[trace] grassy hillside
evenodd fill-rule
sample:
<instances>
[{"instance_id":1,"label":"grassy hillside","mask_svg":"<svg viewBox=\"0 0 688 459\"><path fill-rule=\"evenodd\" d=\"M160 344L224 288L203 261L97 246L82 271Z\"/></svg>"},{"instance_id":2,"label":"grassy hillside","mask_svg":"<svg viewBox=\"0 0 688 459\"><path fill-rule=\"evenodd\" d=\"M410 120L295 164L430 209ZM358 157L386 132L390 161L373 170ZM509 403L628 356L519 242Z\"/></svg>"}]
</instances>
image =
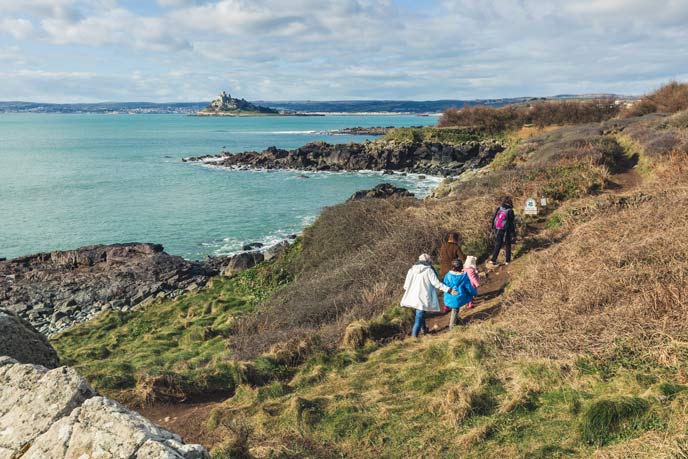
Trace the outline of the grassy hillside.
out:
<instances>
[{"instance_id":1,"label":"grassy hillside","mask_svg":"<svg viewBox=\"0 0 688 459\"><path fill-rule=\"evenodd\" d=\"M558 128L525 128L504 135L510 145L488 168L445 182L429 200L398 199L351 202L326 209L286 256L230 279L217 279L210 289L150 305L146 309L123 315L111 314L60 336L53 341L64 362L76 365L95 386L128 403L183 399L218 390L232 396L211 406L206 416L196 417L198 439L213 447L214 457L317 458L344 457L468 457L579 458L688 457L688 330L686 326L688 246L683 235L688 204L688 112L670 115L654 114ZM484 260L490 249L489 220L502 195L511 194L519 210L528 197L549 196L548 210L536 218L521 216L515 262L489 275L507 279L503 289L479 300L478 310L464 313L466 324L450 333L442 331L418 341L405 339L411 312L397 306L406 270L420 252L435 252L446 231L459 228L465 252Z\"/></svg>"},{"instance_id":2,"label":"grassy hillside","mask_svg":"<svg viewBox=\"0 0 688 459\"><path fill-rule=\"evenodd\" d=\"M181 401L190 397L218 392L231 393L237 385L249 378L255 379L261 377L253 372L249 375L245 366L232 360L234 354L227 343L237 318L253 310L255 306L291 280L293 276L288 267L295 255L300 251L301 243L297 240L280 259L248 270L230 279L219 276L212 280L208 288L173 299L159 299L144 309L127 312L113 311L81 326L73 328L53 339L53 345L58 351L63 363L74 366L100 391L132 404L166 401Z\"/></svg>"},{"instance_id":3,"label":"grassy hillside","mask_svg":"<svg viewBox=\"0 0 688 459\"><path fill-rule=\"evenodd\" d=\"M345 457L362 458L455 457L478 458L521 457L590 457L596 450L603 457L625 457L628 450L653 452L669 436L682 437L686 420L684 409L688 403L688 389L672 371L648 371L644 369L600 367L585 357L556 360L538 357L506 357L502 344L509 339L507 330L494 325L480 324L462 330L417 341L408 339L379 348L369 353L342 351L328 358L315 357L307 361L288 384L278 382L259 388L241 385L234 397L217 406L207 421L207 429L226 439L215 447L215 457L235 457L230 453L249 449L258 457ZM663 444L664 450L671 450L671 444Z\"/></svg>"}]
</instances>

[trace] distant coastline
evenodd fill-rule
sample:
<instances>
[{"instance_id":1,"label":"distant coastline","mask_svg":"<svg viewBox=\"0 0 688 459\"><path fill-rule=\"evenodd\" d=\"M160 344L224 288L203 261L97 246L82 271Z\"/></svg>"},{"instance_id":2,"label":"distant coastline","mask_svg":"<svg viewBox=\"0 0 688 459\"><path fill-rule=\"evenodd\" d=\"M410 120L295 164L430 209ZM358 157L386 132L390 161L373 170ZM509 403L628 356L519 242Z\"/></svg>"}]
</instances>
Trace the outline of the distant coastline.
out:
<instances>
[{"instance_id":1,"label":"distant coastline","mask_svg":"<svg viewBox=\"0 0 688 459\"><path fill-rule=\"evenodd\" d=\"M638 97L610 94L586 94L582 95L560 95L548 97L524 97L468 100L454 99L427 101L353 100L345 101L254 101L253 103L284 112L304 114L346 115L423 115L438 114L451 107L482 105L497 107L509 104L527 103L542 100L570 100L606 97L623 100L634 100ZM0 101L0 113L63 113L138 114L194 114L207 107L208 102L167 102L163 103L143 102L58 103L47 103L24 101Z\"/></svg>"}]
</instances>

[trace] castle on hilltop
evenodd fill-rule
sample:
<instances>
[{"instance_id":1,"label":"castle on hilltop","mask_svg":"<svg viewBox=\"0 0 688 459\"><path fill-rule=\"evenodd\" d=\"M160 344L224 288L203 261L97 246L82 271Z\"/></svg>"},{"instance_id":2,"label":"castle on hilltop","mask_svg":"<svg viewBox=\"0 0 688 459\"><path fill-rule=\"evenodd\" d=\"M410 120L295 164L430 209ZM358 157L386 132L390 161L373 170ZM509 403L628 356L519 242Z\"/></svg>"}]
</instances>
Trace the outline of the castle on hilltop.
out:
<instances>
[{"instance_id":1,"label":"castle on hilltop","mask_svg":"<svg viewBox=\"0 0 688 459\"><path fill-rule=\"evenodd\" d=\"M252 104L244 99L233 98L227 92L223 91L218 97L211 102L207 108L202 111L205 113L215 113L219 114L226 113L230 114L234 113L241 114L239 113L254 112L268 114L278 114L277 110L267 107L260 106Z\"/></svg>"}]
</instances>

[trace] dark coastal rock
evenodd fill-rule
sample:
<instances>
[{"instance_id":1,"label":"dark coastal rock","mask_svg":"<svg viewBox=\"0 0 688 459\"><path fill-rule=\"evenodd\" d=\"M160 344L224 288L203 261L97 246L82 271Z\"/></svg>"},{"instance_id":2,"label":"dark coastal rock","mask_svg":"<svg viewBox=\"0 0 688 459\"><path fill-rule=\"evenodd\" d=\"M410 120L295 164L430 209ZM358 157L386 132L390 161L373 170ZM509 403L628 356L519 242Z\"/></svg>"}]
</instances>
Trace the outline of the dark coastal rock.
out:
<instances>
[{"instance_id":1,"label":"dark coastal rock","mask_svg":"<svg viewBox=\"0 0 688 459\"><path fill-rule=\"evenodd\" d=\"M230 260L223 272L223 275L230 277L254 266L264 260L264 255L259 252L245 252L234 256Z\"/></svg>"},{"instance_id":2,"label":"dark coastal rock","mask_svg":"<svg viewBox=\"0 0 688 459\"><path fill-rule=\"evenodd\" d=\"M56 368L61 364L56 352L48 342L46 338L35 330L30 323L23 320L14 313L7 310L0 309L0 356L8 356L21 363L41 365L47 368Z\"/></svg>"},{"instance_id":3,"label":"dark coastal rock","mask_svg":"<svg viewBox=\"0 0 688 459\"><path fill-rule=\"evenodd\" d=\"M293 150L287 150L271 147L261 152L247 152L232 154L225 152L213 157L208 156L185 158L184 161L212 163L217 166L238 169L289 169L309 171L356 171L360 170L397 171L444 176L458 175L467 170L481 167L489 163L497 153L503 151L504 147L495 141L471 141L459 144L454 144L435 142L400 142L380 140L361 143L331 144L323 142L313 142Z\"/></svg>"},{"instance_id":4,"label":"dark coastal rock","mask_svg":"<svg viewBox=\"0 0 688 459\"><path fill-rule=\"evenodd\" d=\"M363 190L355 192L346 202L367 199L385 199L393 197L414 197L414 194L403 188L400 188L388 183L383 183L369 190Z\"/></svg>"},{"instance_id":5,"label":"dark coastal rock","mask_svg":"<svg viewBox=\"0 0 688 459\"><path fill-rule=\"evenodd\" d=\"M26 256L0 262L0 306L19 315L46 336L50 336L73 325L90 319L102 311L110 309L128 310L139 305L147 304L158 296L167 295L172 296L193 286L202 286L213 276L219 274L227 263L228 257L209 258L202 262L187 261L180 257L168 255L159 244L128 243L124 244L86 246L75 250L57 251Z\"/></svg>"},{"instance_id":6,"label":"dark coastal rock","mask_svg":"<svg viewBox=\"0 0 688 459\"><path fill-rule=\"evenodd\" d=\"M246 244L242 246L242 250L247 251L249 251L262 248L263 246L264 248L264 244L259 242L256 242L252 243Z\"/></svg>"}]
</instances>

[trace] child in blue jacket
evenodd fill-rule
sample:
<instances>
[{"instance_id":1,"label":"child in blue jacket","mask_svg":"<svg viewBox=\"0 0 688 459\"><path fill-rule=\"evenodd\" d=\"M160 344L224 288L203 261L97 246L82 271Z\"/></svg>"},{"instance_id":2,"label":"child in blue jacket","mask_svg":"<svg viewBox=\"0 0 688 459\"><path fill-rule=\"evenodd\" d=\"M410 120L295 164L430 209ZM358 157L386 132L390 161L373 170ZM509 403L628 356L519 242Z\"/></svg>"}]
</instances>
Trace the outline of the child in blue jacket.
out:
<instances>
[{"instance_id":1,"label":"child in blue jacket","mask_svg":"<svg viewBox=\"0 0 688 459\"><path fill-rule=\"evenodd\" d=\"M469 303L478 293L471 283L467 274L462 272L462 261L457 259L452 262L451 270L445 276L443 282L446 286L450 287L458 293L458 295L449 295L445 293L444 298L444 304L451 309L451 313L449 325L450 331L456 323L459 308L464 305Z\"/></svg>"}]
</instances>

